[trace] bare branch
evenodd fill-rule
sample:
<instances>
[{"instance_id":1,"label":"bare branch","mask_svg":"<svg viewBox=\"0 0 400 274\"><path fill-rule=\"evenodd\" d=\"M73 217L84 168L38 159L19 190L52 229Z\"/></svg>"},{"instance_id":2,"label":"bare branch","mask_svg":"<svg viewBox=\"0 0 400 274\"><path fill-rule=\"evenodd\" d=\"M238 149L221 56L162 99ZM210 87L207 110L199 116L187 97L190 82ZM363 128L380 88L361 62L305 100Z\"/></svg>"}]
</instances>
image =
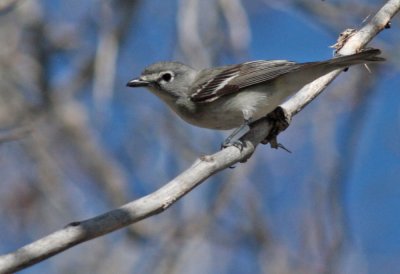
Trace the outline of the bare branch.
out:
<instances>
[{"instance_id":1,"label":"bare branch","mask_svg":"<svg viewBox=\"0 0 400 274\"><path fill-rule=\"evenodd\" d=\"M400 1L396 0L392 0L387 2L371 20L362 28L356 33L350 37L337 53L345 55L354 53L366 46L378 33L384 29L391 19L400 9ZM281 106L292 116L296 114L300 111L322 92L325 88L328 85L341 73L341 69L336 71L332 72L309 84Z\"/></svg>"},{"instance_id":2,"label":"bare branch","mask_svg":"<svg viewBox=\"0 0 400 274\"><path fill-rule=\"evenodd\" d=\"M270 133L271 126L266 118L255 122L250 132L243 137L244 148L240 150L235 147L229 147L212 155L201 157L192 166L163 187L148 195L109 212L91 219L80 222L74 222L64 228L23 247L16 251L0 257L0 273L15 272L41 261L78 244L100 236L164 211L210 176L236 163L244 161L250 157L259 143ZM383 29L389 21L400 10L400 1L392 0L387 2L370 22L347 41L340 53L347 54L358 51ZM296 114L317 96L342 71L335 71L315 81L306 87L282 106L290 117Z\"/></svg>"}]
</instances>

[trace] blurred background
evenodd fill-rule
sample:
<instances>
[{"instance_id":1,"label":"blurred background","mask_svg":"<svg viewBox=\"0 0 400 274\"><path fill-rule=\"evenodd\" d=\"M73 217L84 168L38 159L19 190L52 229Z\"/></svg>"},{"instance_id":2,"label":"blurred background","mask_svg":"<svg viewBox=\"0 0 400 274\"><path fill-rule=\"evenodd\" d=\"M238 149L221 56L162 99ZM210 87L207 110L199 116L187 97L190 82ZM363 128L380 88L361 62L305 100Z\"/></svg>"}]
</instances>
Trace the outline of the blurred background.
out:
<instances>
[{"instance_id":1,"label":"blurred background","mask_svg":"<svg viewBox=\"0 0 400 274\"><path fill-rule=\"evenodd\" d=\"M215 152L228 133L196 128L186 124L173 114L153 95L143 89L128 89L125 83L139 74L146 65L162 60L178 60L198 68L261 59L285 59L303 62L332 58L330 45L334 44L340 32L347 28L358 28L383 5L384 1L332 0L319 1L297 0L274 1L262 0L116 0L112 1L2 0L0 8L0 253L7 253L61 228L70 222L90 218L154 191L184 170L199 156ZM370 66L371 74L363 66L355 67L344 73L320 96L294 118L292 125L278 138L292 153L260 146L248 162L224 171L210 179L163 213L113 233L80 245L25 270L20 273L264 273L268 274L301 273L400 273L400 91L400 20L395 18L390 29L383 31L369 46L381 48L388 61L383 64Z\"/></svg>"}]
</instances>

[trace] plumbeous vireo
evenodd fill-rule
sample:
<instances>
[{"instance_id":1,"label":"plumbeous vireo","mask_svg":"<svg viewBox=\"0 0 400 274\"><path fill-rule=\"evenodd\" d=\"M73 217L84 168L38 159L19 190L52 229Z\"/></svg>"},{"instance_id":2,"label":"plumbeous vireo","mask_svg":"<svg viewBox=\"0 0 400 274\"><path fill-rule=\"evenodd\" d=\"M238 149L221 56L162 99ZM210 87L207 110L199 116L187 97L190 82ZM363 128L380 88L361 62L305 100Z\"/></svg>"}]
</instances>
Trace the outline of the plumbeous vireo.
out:
<instances>
[{"instance_id":1,"label":"plumbeous vireo","mask_svg":"<svg viewBox=\"0 0 400 274\"><path fill-rule=\"evenodd\" d=\"M315 62L299 63L283 60L262 60L201 70L197 70L177 62L161 62L151 65L145 69L139 78L129 81L126 86L133 87L146 87L163 101L184 120L192 125L211 129L226 130L245 126L250 122L265 116L272 111L288 97L295 93L308 83L336 69L344 69L353 65L385 60L377 56L381 51L377 49L369 49L355 54L333 58L325 61Z\"/></svg>"}]
</instances>

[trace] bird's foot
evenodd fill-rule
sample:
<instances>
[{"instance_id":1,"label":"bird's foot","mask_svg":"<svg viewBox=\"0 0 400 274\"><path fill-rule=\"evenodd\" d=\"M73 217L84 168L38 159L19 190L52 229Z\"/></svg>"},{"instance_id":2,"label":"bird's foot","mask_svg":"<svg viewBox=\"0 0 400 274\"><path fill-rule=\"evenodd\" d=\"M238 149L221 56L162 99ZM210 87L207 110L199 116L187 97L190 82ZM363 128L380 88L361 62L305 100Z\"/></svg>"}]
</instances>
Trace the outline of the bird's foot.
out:
<instances>
[{"instance_id":1,"label":"bird's foot","mask_svg":"<svg viewBox=\"0 0 400 274\"><path fill-rule=\"evenodd\" d=\"M268 136L260 143L265 144L271 143L270 144L271 148L275 148L276 149L281 148L290 153L292 152L286 148L286 147L279 143L278 144L277 138L278 134L283 131L289 126L290 122L290 117L283 108L278 106L276 109L267 115L267 119L268 119L272 126L271 130Z\"/></svg>"},{"instance_id":2,"label":"bird's foot","mask_svg":"<svg viewBox=\"0 0 400 274\"><path fill-rule=\"evenodd\" d=\"M229 138L227 138L221 145L221 150L228 147L233 146L237 148L241 151L243 150L244 144L241 140L234 140L234 141Z\"/></svg>"},{"instance_id":3,"label":"bird's foot","mask_svg":"<svg viewBox=\"0 0 400 274\"><path fill-rule=\"evenodd\" d=\"M221 149L231 146L234 146L237 147L241 152L245 144L239 139L242 137L250 130L249 124L250 124L251 119L244 120L244 123L239 127L232 132L224 141L221 145Z\"/></svg>"},{"instance_id":4,"label":"bird's foot","mask_svg":"<svg viewBox=\"0 0 400 274\"><path fill-rule=\"evenodd\" d=\"M233 140L227 140L230 138L227 138L221 145L221 150L226 148L229 147L233 146L239 149L239 150L241 153L244 147L245 147L245 143L243 141L239 140L231 141ZM247 160L248 158L241 160L240 163L244 163L248 161ZM234 164L233 166L228 167L231 169L235 168Z\"/></svg>"}]
</instances>

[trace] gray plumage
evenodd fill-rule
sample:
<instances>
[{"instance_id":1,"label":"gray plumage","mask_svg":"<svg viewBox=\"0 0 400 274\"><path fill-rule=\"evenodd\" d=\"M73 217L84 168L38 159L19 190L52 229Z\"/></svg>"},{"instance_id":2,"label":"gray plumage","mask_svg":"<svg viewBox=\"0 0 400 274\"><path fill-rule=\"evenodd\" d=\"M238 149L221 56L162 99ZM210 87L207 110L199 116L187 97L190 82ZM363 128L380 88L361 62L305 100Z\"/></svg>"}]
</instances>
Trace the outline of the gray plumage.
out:
<instances>
[{"instance_id":1,"label":"gray plumage","mask_svg":"<svg viewBox=\"0 0 400 274\"><path fill-rule=\"evenodd\" d=\"M162 62L154 64L146 68L138 79L131 80L127 85L131 87L144 86L160 98L175 112L183 119L189 123L201 127L215 129L231 129L241 126L245 121L256 120L266 115L273 110L287 98L295 93L308 83L336 69L343 69L353 65L379 61L383 61L383 58L379 57L380 49L370 49L353 55L343 56L320 62L297 63L284 60L277 60L269 61L263 60L207 69L198 71L178 62Z\"/></svg>"}]
</instances>

